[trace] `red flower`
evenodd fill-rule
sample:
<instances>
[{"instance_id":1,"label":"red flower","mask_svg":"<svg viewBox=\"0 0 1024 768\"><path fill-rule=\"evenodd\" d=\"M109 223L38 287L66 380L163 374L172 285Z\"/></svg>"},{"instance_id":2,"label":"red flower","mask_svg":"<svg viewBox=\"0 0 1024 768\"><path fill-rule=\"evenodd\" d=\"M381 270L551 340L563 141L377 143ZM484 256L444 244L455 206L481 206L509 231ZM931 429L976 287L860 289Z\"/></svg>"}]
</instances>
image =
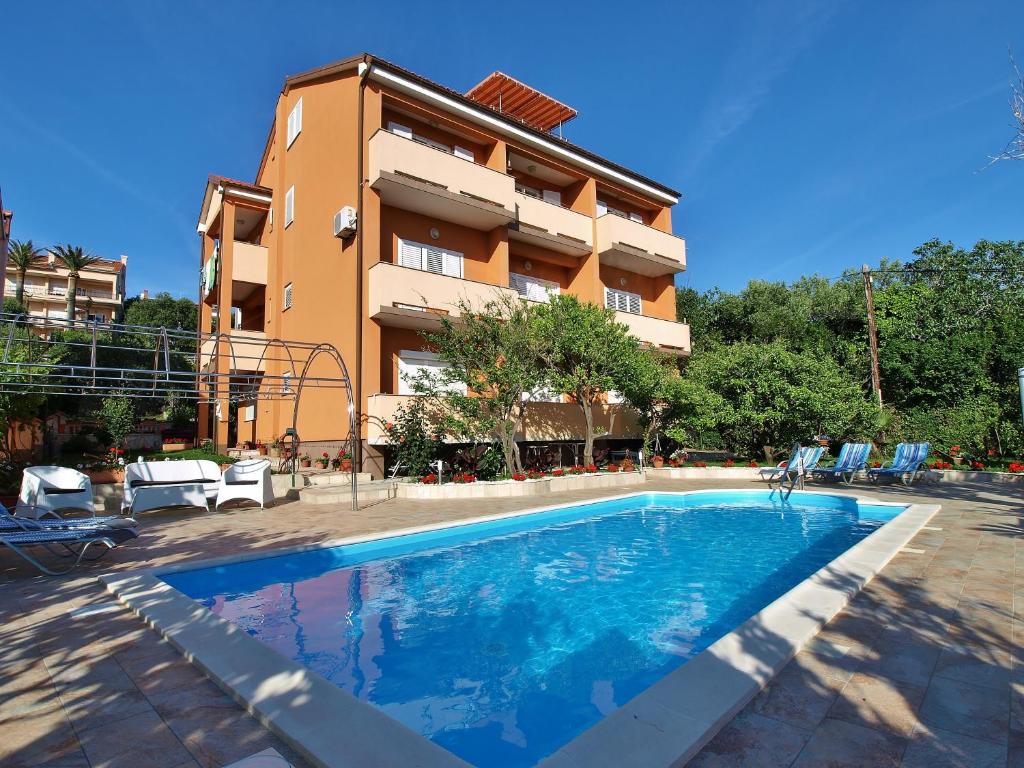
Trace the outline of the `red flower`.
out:
<instances>
[{"instance_id":1,"label":"red flower","mask_svg":"<svg viewBox=\"0 0 1024 768\"><path fill-rule=\"evenodd\" d=\"M605 468L606 472L614 473L619 471L618 465L614 464L608 464Z\"/></svg>"},{"instance_id":2,"label":"red flower","mask_svg":"<svg viewBox=\"0 0 1024 768\"><path fill-rule=\"evenodd\" d=\"M724 467L733 467L735 463L733 459L732 458L728 458L724 463Z\"/></svg>"},{"instance_id":3,"label":"red flower","mask_svg":"<svg viewBox=\"0 0 1024 768\"><path fill-rule=\"evenodd\" d=\"M525 474L519 473L517 473L512 475L512 479L515 481L525 481L527 478Z\"/></svg>"},{"instance_id":4,"label":"red flower","mask_svg":"<svg viewBox=\"0 0 1024 768\"><path fill-rule=\"evenodd\" d=\"M552 476L557 477L561 477L565 474L563 469L556 469L551 472Z\"/></svg>"},{"instance_id":5,"label":"red flower","mask_svg":"<svg viewBox=\"0 0 1024 768\"><path fill-rule=\"evenodd\" d=\"M707 468L708 466L707 462L703 461L695 461L694 463L693 461L693 466L699 468Z\"/></svg>"},{"instance_id":6,"label":"red flower","mask_svg":"<svg viewBox=\"0 0 1024 768\"><path fill-rule=\"evenodd\" d=\"M883 462L879 461L874 461L871 466L874 468L881 468Z\"/></svg>"},{"instance_id":7,"label":"red flower","mask_svg":"<svg viewBox=\"0 0 1024 768\"><path fill-rule=\"evenodd\" d=\"M758 462L756 460L752 460L749 462L749 466L753 468L758 468L759 466Z\"/></svg>"},{"instance_id":8,"label":"red flower","mask_svg":"<svg viewBox=\"0 0 1024 768\"><path fill-rule=\"evenodd\" d=\"M591 473L597 472L598 470L597 466L593 464L590 464L586 466L586 472Z\"/></svg>"},{"instance_id":9,"label":"red flower","mask_svg":"<svg viewBox=\"0 0 1024 768\"><path fill-rule=\"evenodd\" d=\"M421 483L426 484L433 484L437 483L437 476L432 473L421 478Z\"/></svg>"},{"instance_id":10,"label":"red flower","mask_svg":"<svg viewBox=\"0 0 1024 768\"><path fill-rule=\"evenodd\" d=\"M971 468L974 470L981 471L985 469L985 464L980 461L976 460L971 462Z\"/></svg>"},{"instance_id":11,"label":"red flower","mask_svg":"<svg viewBox=\"0 0 1024 768\"><path fill-rule=\"evenodd\" d=\"M1014 473L1024 473L1024 463L1016 462L1009 464L1008 468L1009 472Z\"/></svg>"}]
</instances>

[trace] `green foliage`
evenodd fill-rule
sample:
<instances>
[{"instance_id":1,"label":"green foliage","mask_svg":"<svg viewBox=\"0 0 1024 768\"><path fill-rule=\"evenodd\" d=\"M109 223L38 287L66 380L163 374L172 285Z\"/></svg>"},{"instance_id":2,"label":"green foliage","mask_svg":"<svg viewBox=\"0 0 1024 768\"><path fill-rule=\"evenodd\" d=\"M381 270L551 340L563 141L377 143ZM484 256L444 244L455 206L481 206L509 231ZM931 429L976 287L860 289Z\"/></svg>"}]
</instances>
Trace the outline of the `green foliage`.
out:
<instances>
[{"instance_id":1,"label":"green foliage","mask_svg":"<svg viewBox=\"0 0 1024 768\"><path fill-rule=\"evenodd\" d=\"M174 298L170 293L162 292L145 299L134 297L125 301L124 323L128 325L164 328L170 331L182 330L193 332L197 330L198 308L196 302L188 298ZM196 348L194 339L178 340L172 343L172 349L184 352L192 352ZM156 338L152 336L140 336L139 343L150 348L156 345Z\"/></svg>"},{"instance_id":2,"label":"green foliage","mask_svg":"<svg viewBox=\"0 0 1024 768\"><path fill-rule=\"evenodd\" d=\"M561 294L551 296L548 303L534 306L535 323L540 340L540 356L546 371L546 387L554 392L568 395L581 407L586 425L583 460L586 465L593 463L593 446L595 435L592 408L602 395L620 387L629 376L623 376L624 368L637 358L638 341L629 335L627 326L615 321L613 311L580 300L572 295Z\"/></svg>"},{"instance_id":3,"label":"green foliage","mask_svg":"<svg viewBox=\"0 0 1024 768\"><path fill-rule=\"evenodd\" d=\"M8 314L27 314L28 311L26 306L13 297L6 297L3 299L2 312Z\"/></svg>"},{"instance_id":4,"label":"green foliage","mask_svg":"<svg viewBox=\"0 0 1024 768\"><path fill-rule=\"evenodd\" d=\"M395 413L395 421L385 429L394 462L402 466L405 473L414 477L420 477L432 471L432 465L436 460L442 444L437 438L436 431L432 429L424 400L417 398L413 398L406 403L399 406Z\"/></svg>"},{"instance_id":5,"label":"green foliage","mask_svg":"<svg viewBox=\"0 0 1024 768\"><path fill-rule=\"evenodd\" d=\"M124 449L126 437L134 431L136 420L135 401L121 393L103 399L96 416L109 434L114 447Z\"/></svg>"},{"instance_id":6,"label":"green foliage","mask_svg":"<svg viewBox=\"0 0 1024 768\"><path fill-rule=\"evenodd\" d=\"M447 367L435 374L422 376L411 384L416 392L430 399L440 428L466 442L483 442L494 437L499 440L506 464L513 472L523 471L515 437L521 429L525 400L547 382L540 365L543 337L539 334L533 307L519 298L498 297L478 308L461 299L456 305L458 321L444 317L439 331L422 335Z\"/></svg>"},{"instance_id":7,"label":"green foliage","mask_svg":"<svg viewBox=\"0 0 1024 768\"><path fill-rule=\"evenodd\" d=\"M76 316L77 282L80 272L99 260L98 257L88 254L80 247L68 244L54 246L51 251L61 265L69 271L67 282L67 298L66 311L69 324L73 322Z\"/></svg>"},{"instance_id":8,"label":"green foliage","mask_svg":"<svg viewBox=\"0 0 1024 768\"><path fill-rule=\"evenodd\" d=\"M35 246L32 240L25 241L13 240L9 243L8 258L8 265L16 269L16 284L14 300L17 305L24 306L24 287L26 273L36 258L42 255L43 251Z\"/></svg>"},{"instance_id":9,"label":"green foliage","mask_svg":"<svg viewBox=\"0 0 1024 768\"><path fill-rule=\"evenodd\" d=\"M42 414L46 396L42 392L32 390L48 371L47 365L60 363L65 350L59 345L48 348L33 342L33 337L22 327L11 328L11 324L3 324L0 328L4 337L12 333L8 360L13 364L0 366L0 380L5 391L0 393L0 450L8 460L11 455L10 434L15 423L27 423Z\"/></svg>"},{"instance_id":10,"label":"green foliage","mask_svg":"<svg viewBox=\"0 0 1024 768\"><path fill-rule=\"evenodd\" d=\"M720 398L722 409L718 414L716 429L728 446L750 454L761 454L770 459L796 441L806 442L823 431L838 440L864 439L877 428L878 410L868 399L860 386L830 358L790 351L783 343L759 344L742 342L705 352L691 362L686 376L695 385ZM697 402L708 403L708 398L696 390Z\"/></svg>"}]
</instances>

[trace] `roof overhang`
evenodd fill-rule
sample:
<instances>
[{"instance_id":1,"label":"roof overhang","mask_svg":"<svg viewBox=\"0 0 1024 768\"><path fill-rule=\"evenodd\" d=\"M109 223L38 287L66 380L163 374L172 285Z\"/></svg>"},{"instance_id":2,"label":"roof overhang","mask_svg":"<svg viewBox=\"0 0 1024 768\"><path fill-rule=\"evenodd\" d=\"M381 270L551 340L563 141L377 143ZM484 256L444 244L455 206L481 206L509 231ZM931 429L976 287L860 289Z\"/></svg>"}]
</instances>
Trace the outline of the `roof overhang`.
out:
<instances>
[{"instance_id":1,"label":"roof overhang","mask_svg":"<svg viewBox=\"0 0 1024 768\"><path fill-rule=\"evenodd\" d=\"M269 208L272 201L272 190L267 188L242 182L210 173L206 186L197 226L197 232L202 233L208 231L215 221L220 212L224 197L228 196L246 203L254 207Z\"/></svg>"}]
</instances>

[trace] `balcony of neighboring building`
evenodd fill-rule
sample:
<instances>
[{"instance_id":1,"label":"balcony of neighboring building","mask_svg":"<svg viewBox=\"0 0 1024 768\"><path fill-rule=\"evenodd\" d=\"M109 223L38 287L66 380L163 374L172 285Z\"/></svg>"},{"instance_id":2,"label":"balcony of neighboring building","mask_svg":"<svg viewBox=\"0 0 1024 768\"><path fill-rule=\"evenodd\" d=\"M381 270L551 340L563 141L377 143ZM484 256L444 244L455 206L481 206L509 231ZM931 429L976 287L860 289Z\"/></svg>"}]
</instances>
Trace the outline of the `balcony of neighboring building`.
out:
<instances>
[{"instance_id":1,"label":"balcony of neighboring building","mask_svg":"<svg viewBox=\"0 0 1024 768\"><path fill-rule=\"evenodd\" d=\"M515 218L515 194L513 178L477 162L477 149L445 144L419 136L409 127L392 123L389 130L379 129L369 140L369 179L371 187L378 191L384 204L480 230L489 230L506 225Z\"/></svg>"},{"instance_id":2,"label":"balcony of neighboring building","mask_svg":"<svg viewBox=\"0 0 1024 768\"><path fill-rule=\"evenodd\" d=\"M622 311L615 311L615 319L629 328L631 334L646 343L663 351L675 354L690 354L691 350L689 325L679 322Z\"/></svg>"},{"instance_id":3,"label":"balcony of neighboring building","mask_svg":"<svg viewBox=\"0 0 1024 768\"><path fill-rule=\"evenodd\" d=\"M681 238L643 223L634 213L634 218L609 210L598 216L596 229L597 247L601 263L650 277L673 274L684 271L686 263L685 241Z\"/></svg>"}]
</instances>

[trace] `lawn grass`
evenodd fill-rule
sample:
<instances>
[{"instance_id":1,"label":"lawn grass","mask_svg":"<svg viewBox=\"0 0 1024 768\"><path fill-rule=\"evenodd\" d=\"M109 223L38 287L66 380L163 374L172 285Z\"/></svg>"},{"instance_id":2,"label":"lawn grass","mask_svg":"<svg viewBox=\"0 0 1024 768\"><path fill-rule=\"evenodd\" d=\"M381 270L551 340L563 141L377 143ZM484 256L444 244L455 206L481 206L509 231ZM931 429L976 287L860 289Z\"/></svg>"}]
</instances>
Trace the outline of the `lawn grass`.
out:
<instances>
[{"instance_id":1,"label":"lawn grass","mask_svg":"<svg viewBox=\"0 0 1024 768\"><path fill-rule=\"evenodd\" d=\"M146 461L161 461L166 459L173 460L209 460L219 464L230 463L235 463L237 459L223 455L203 450L203 449L194 448L170 452L142 453Z\"/></svg>"}]
</instances>

